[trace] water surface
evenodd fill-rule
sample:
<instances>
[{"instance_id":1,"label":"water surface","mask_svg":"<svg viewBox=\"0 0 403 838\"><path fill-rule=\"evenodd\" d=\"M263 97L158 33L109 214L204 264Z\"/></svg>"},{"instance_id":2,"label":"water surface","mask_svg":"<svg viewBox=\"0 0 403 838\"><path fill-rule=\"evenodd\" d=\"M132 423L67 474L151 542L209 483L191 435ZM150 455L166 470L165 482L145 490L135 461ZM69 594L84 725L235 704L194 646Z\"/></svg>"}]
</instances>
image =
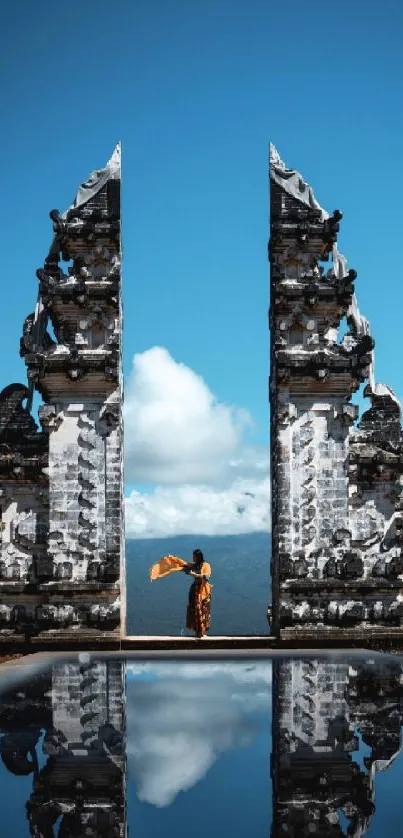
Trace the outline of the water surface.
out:
<instances>
[{"instance_id":1,"label":"water surface","mask_svg":"<svg viewBox=\"0 0 403 838\"><path fill-rule=\"evenodd\" d=\"M36 666L0 666L0 836L7 838L114 838L176 835L197 838L227 834L235 838L279 838L283 836L359 836L399 838L403 816L401 734L403 715L403 657L377 654L334 654L219 661L174 659L158 662L81 655Z\"/></svg>"}]
</instances>

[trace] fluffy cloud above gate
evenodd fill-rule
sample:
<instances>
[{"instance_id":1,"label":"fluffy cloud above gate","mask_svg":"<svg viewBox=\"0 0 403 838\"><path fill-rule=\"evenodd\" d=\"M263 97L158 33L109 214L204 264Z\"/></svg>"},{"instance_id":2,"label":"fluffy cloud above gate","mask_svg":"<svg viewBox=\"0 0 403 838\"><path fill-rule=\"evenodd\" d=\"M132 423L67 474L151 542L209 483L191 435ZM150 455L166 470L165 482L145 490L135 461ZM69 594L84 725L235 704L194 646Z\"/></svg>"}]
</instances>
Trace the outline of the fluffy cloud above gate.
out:
<instances>
[{"instance_id":1,"label":"fluffy cloud above gate","mask_svg":"<svg viewBox=\"0 0 403 838\"><path fill-rule=\"evenodd\" d=\"M189 533L212 535L268 530L269 491L267 450L245 443L245 435L253 426L253 420L246 410L219 402L203 380L195 371L174 360L165 348L155 347L134 356L130 375L126 384L124 416L125 420L125 483L152 484L153 488L148 493L132 492L126 499L126 524L128 536L159 536Z\"/></svg>"}]
</instances>

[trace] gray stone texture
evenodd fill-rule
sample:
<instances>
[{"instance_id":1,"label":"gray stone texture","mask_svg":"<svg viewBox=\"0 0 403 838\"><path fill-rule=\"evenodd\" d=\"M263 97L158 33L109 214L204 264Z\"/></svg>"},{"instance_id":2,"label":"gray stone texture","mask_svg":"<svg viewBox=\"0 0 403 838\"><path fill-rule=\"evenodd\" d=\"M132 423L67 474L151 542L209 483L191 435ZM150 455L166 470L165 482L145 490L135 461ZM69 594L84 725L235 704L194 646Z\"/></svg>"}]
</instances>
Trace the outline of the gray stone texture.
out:
<instances>
[{"instance_id":1,"label":"gray stone texture","mask_svg":"<svg viewBox=\"0 0 403 838\"><path fill-rule=\"evenodd\" d=\"M273 816L271 838L299 838L314 835L318 838L340 838L346 834L358 837L367 834L375 808L376 772L386 770L400 752L403 709L401 684L403 675L401 662L381 658L372 661L355 658L334 659L279 659L273 662L273 712L271 773L273 788ZM367 756L358 753L363 745Z\"/></svg>"},{"instance_id":2,"label":"gray stone texture","mask_svg":"<svg viewBox=\"0 0 403 838\"><path fill-rule=\"evenodd\" d=\"M312 636L347 637L346 632L361 637L403 628L403 503L401 499L403 467L403 442L399 404L391 391L382 384L365 389L371 405L354 427L358 409L351 402L352 395L370 376L374 343L369 333L361 334L351 313L356 272L351 270L341 279L330 261L337 238L341 212L324 219L319 209L304 204L270 178L271 211L269 256L270 264L270 296L271 366L270 385L272 497L272 630L282 638L295 639ZM347 320L347 333L341 338L340 329Z\"/></svg>"},{"instance_id":3,"label":"gray stone texture","mask_svg":"<svg viewBox=\"0 0 403 838\"><path fill-rule=\"evenodd\" d=\"M56 664L32 674L25 682L20 680L18 686L3 692L0 709L0 725L3 735L0 742L0 755L4 768L23 779L29 795L25 807L28 833L34 838L49 838L54 835L123 838L127 834L126 805L125 665L119 661L93 661L89 659Z\"/></svg>"},{"instance_id":4,"label":"gray stone texture","mask_svg":"<svg viewBox=\"0 0 403 838\"><path fill-rule=\"evenodd\" d=\"M82 188L81 196L91 195L72 207L62 217L56 209L51 212L54 238L43 268L38 269L39 293L36 311L24 323L20 352L27 366L28 388L13 384L0 395L1 560L0 565L0 637L50 635L57 637L119 634L124 628L124 612L121 608L121 594L125 592L123 498L121 317L120 168L120 149L115 150L113 170L108 163L105 176L88 181L99 183L99 190ZM35 388L44 399L38 413L42 428L39 432L29 412ZM51 324L54 338L47 331Z\"/></svg>"}]
</instances>

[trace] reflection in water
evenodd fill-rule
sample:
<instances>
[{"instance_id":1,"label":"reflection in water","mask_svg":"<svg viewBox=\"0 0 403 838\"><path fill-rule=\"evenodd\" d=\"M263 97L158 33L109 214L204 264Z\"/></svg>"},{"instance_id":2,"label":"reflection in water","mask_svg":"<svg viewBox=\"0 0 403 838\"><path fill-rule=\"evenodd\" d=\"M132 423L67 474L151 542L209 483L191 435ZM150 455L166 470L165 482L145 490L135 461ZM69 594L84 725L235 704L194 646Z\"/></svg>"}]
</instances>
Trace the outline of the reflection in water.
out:
<instances>
[{"instance_id":1,"label":"reflection in water","mask_svg":"<svg viewBox=\"0 0 403 838\"><path fill-rule=\"evenodd\" d=\"M229 835L233 838L269 838L270 803L269 780L271 663L173 663L127 667L128 797L130 801L129 822L131 833L140 837L172 835L176 838L206 838L206 834Z\"/></svg>"},{"instance_id":2,"label":"reflection in water","mask_svg":"<svg viewBox=\"0 0 403 838\"><path fill-rule=\"evenodd\" d=\"M59 663L6 691L2 690L0 697L0 755L3 764L8 771L17 776L32 775L32 791L26 803L26 814L31 838L108 838L121 838L125 833L124 740L124 666L120 661Z\"/></svg>"},{"instance_id":3,"label":"reflection in water","mask_svg":"<svg viewBox=\"0 0 403 838\"><path fill-rule=\"evenodd\" d=\"M204 779L210 770L225 753L247 749L251 747L262 726L261 719L268 720L270 705L271 664L250 665L240 663L190 664L169 663L156 665L128 665L127 704L128 750L128 774L134 778L138 799L158 807L170 806L181 792L193 789ZM267 773L268 747L265 764L260 767Z\"/></svg>"},{"instance_id":4,"label":"reflection in water","mask_svg":"<svg viewBox=\"0 0 403 838\"><path fill-rule=\"evenodd\" d=\"M375 772L387 769L398 754L401 746L401 727L403 715L402 664L397 660L377 656L371 662L356 658L350 661L314 659L277 661L273 664L273 751L272 756L273 808L272 838L310 836L333 838L345 835L359 837L367 833L375 808Z\"/></svg>"},{"instance_id":5,"label":"reflection in water","mask_svg":"<svg viewBox=\"0 0 403 838\"><path fill-rule=\"evenodd\" d=\"M123 838L127 835L126 796L131 801L128 816L131 833L139 838L154 834L187 835L192 820L192 838L205 835L206 822L193 816L195 811L209 811L209 830L217 834L227 831L235 838L249 834L261 838L271 838L365 836L375 838L389 831L385 812L378 832L375 805L376 772L387 771L400 752L403 711L403 662L397 657L376 655L370 660L354 657L274 659L273 663L188 663L135 664L122 661L86 659L58 663L41 670L18 675L18 669L0 669L0 799L3 809L15 805L15 816L24 806L26 830L7 828L7 836L41 838ZM7 777L19 778L21 792L18 804L14 803ZM273 811L271 817L268 766L270 749ZM268 730L272 715L272 742Z\"/></svg>"}]
</instances>

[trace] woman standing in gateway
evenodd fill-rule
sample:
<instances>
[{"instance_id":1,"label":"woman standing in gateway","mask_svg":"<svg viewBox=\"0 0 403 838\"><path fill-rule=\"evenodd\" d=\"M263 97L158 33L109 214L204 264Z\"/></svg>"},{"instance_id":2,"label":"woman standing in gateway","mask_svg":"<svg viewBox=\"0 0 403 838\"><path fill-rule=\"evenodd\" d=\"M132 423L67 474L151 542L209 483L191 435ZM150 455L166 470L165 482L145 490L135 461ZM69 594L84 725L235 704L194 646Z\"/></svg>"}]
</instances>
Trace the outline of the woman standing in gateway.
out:
<instances>
[{"instance_id":1,"label":"woman standing in gateway","mask_svg":"<svg viewBox=\"0 0 403 838\"><path fill-rule=\"evenodd\" d=\"M211 586L209 582L211 574L211 567L209 563L205 562L203 554L200 549L193 550L193 565L184 567L184 572L188 575L196 577L190 589L187 611L186 628L195 631L196 637L200 639L204 639L211 624Z\"/></svg>"},{"instance_id":2,"label":"woman standing in gateway","mask_svg":"<svg viewBox=\"0 0 403 838\"><path fill-rule=\"evenodd\" d=\"M195 632L197 639L204 639L211 624L211 594L212 586L209 581L211 574L211 567L209 563L204 561L203 552L197 548L193 553L193 563L187 562L177 556L166 555L150 568L150 581L162 578L175 572L181 571L191 576L195 579L190 589L188 603L186 621L186 628Z\"/></svg>"}]
</instances>

